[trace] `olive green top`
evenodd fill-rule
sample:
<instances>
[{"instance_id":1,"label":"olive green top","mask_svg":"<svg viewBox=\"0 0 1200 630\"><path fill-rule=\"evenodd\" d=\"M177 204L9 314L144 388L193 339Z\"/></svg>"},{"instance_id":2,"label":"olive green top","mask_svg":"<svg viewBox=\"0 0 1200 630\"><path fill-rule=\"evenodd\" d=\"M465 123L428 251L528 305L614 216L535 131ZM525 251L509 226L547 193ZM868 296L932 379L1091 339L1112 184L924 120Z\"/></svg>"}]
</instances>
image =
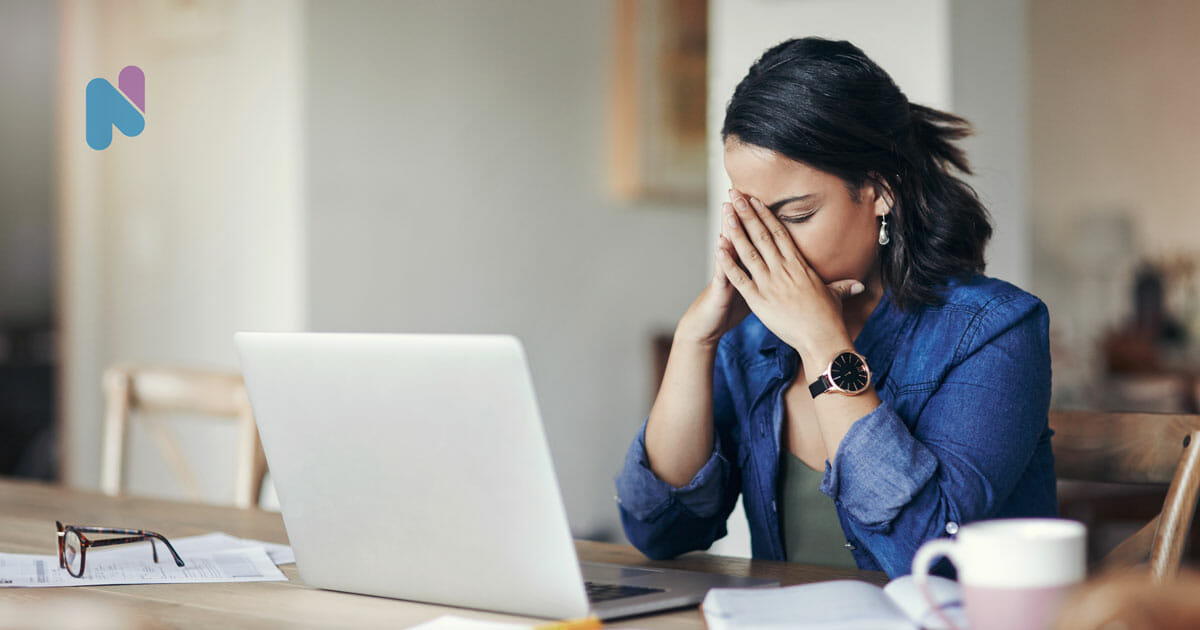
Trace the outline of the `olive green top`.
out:
<instances>
[{"instance_id":1,"label":"olive green top","mask_svg":"<svg viewBox=\"0 0 1200 630\"><path fill-rule=\"evenodd\" d=\"M851 552L845 546L846 542L833 501L818 490L824 474L811 469L787 448L780 460L783 467L782 483L780 488L782 503L781 524L788 561L838 567L857 568Z\"/></svg>"}]
</instances>

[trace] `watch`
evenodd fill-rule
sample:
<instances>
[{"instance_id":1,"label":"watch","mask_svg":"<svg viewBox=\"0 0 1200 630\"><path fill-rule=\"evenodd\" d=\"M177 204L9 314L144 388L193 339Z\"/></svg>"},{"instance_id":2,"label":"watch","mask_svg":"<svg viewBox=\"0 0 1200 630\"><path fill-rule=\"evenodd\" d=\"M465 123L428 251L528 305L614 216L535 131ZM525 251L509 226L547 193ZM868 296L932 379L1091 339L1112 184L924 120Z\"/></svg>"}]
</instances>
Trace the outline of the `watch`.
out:
<instances>
[{"instance_id":1,"label":"watch","mask_svg":"<svg viewBox=\"0 0 1200 630\"><path fill-rule=\"evenodd\" d=\"M823 393L830 391L852 396L860 394L867 390L871 382L871 374L865 358L856 352L852 351L843 351L832 360L830 364L817 380L810 385L810 393L814 398Z\"/></svg>"}]
</instances>

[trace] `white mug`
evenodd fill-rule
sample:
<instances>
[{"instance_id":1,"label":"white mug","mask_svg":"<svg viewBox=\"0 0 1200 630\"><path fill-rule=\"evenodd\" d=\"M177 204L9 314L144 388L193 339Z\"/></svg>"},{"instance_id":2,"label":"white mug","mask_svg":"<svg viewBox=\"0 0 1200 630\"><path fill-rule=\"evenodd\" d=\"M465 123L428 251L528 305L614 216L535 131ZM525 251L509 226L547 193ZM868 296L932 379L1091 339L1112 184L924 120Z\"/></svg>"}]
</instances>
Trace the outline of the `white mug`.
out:
<instances>
[{"instance_id":1,"label":"white mug","mask_svg":"<svg viewBox=\"0 0 1200 630\"><path fill-rule=\"evenodd\" d=\"M939 539L926 542L915 554L912 566L913 577L929 604L934 607L926 585L929 567L936 558L947 557L956 568L963 595L969 627L973 630L1043 629L1049 627L1066 592L1086 577L1086 527L1080 522L1062 519L1030 518L1026 519L1002 519L974 522L959 528L955 539Z\"/></svg>"}]
</instances>

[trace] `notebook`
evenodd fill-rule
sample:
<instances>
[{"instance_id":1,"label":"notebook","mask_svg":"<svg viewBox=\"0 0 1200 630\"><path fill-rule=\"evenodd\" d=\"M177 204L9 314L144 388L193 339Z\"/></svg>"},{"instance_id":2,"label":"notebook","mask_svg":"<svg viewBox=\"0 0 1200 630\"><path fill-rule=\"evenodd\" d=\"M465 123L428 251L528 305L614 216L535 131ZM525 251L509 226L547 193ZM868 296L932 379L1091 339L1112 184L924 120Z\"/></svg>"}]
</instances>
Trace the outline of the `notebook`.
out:
<instances>
[{"instance_id":1,"label":"notebook","mask_svg":"<svg viewBox=\"0 0 1200 630\"><path fill-rule=\"evenodd\" d=\"M299 333L237 333L235 343L299 573L306 583L329 589L547 618L577 618L592 614L609 619L698 604L711 587L774 585L769 580L615 565L580 564L573 544L522 345L511 336ZM590 582L602 598L589 602L585 582Z\"/></svg>"},{"instance_id":2,"label":"notebook","mask_svg":"<svg viewBox=\"0 0 1200 630\"><path fill-rule=\"evenodd\" d=\"M908 575L895 579L882 588L862 581L840 580L773 589L713 589L703 600L703 611L709 630L772 629L839 630L943 630L949 627L928 604L912 576ZM960 588L957 582L937 576L929 576L930 592L942 613L961 629L967 626Z\"/></svg>"}]
</instances>

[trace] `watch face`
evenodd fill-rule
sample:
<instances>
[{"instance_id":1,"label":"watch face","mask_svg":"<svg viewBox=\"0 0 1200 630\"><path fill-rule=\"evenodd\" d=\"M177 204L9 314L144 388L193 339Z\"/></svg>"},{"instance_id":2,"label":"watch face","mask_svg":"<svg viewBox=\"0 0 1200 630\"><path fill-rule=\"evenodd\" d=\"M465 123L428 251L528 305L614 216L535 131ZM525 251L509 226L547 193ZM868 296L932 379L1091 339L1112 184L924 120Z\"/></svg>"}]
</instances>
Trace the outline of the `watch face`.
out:
<instances>
[{"instance_id":1,"label":"watch face","mask_svg":"<svg viewBox=\"0 0 1200 630\"><path fill-rule=\"evenodd\" d=\"M866 389L870 381L870 376L866 364L860 356L851 352L844 352L833 360L830 369L830 378L837 387L848 393L858 393Z\"/></svg>"}]
</instances>

